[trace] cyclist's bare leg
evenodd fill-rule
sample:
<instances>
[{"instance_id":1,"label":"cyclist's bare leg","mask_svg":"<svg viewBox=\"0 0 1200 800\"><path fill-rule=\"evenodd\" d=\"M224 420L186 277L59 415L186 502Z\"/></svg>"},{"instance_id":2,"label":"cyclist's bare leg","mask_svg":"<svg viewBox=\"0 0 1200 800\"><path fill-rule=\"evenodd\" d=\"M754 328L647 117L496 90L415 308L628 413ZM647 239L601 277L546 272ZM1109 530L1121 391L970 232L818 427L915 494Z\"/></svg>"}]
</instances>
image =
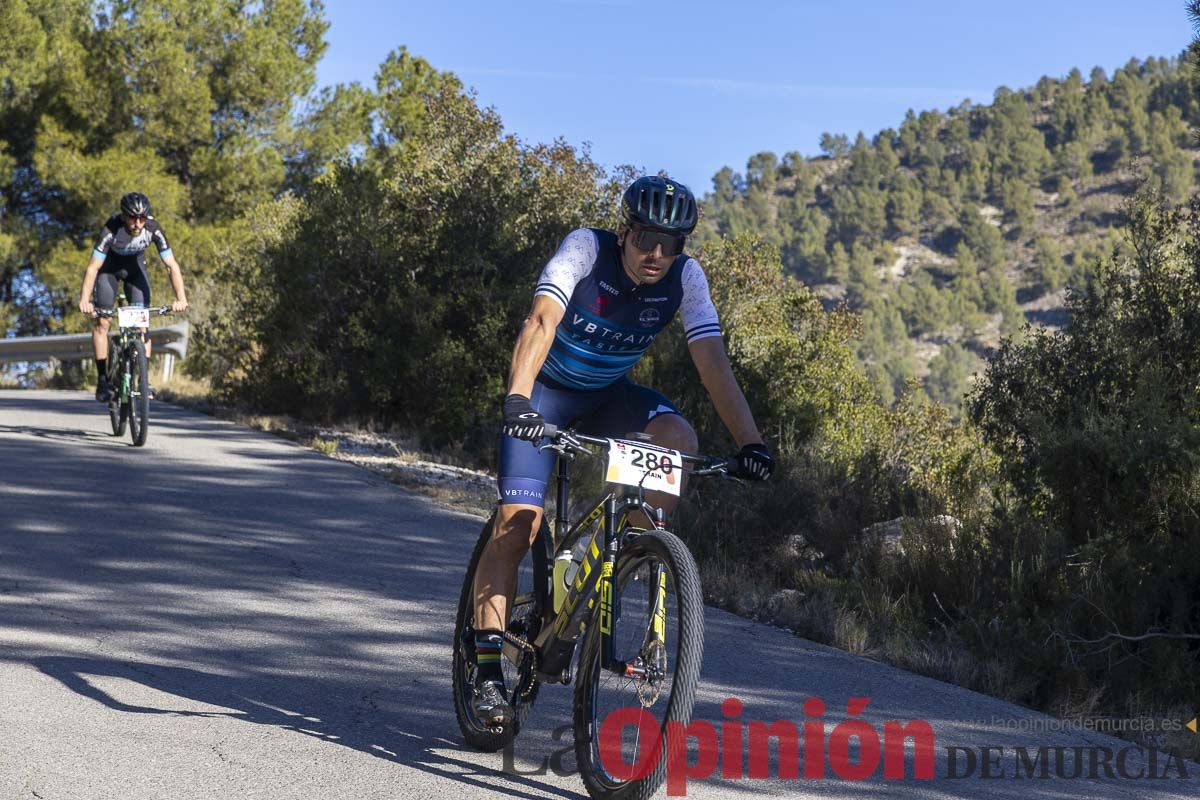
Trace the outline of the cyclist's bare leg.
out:
<instances>
[{"instance_id":1,"label":"cyclist's bare leg","mask_svg":"<svg viewBox=\"0 0 1200 800\"><path fill-rule=\"evenodd\" d=\"M505 630L507 623L507 614L515 592L519 564L530 546L540 527L543 511L541 507L522 504L503 504L498 506L492 536L485 547L477 566L475 580L475 629Z\"/></svg>"},{"instance_id":2,"label":"cyclist's bare leg","mask_svg":"<svg viewBox=\"0 0 1200 800\"><path fill-rule=\"evenodd\" d=\"M108 359L108 334L110 323L110 319L105 317L97 317L94 322L92 334L94 353L96 360Z\"/></svg>"},{"instance_id":3,"label":"cyclist's bare leg","mask_svg":"<svg viewBox=\"0 0 1200 800\"><path fill-rule=\"evenodd\" d=\"M685 452L695 452L698 448L698 441L695 432L687 420L677 414L666 414L655 417L647 424L645 432L653 436L653 444ZM652 506L663 509L669 515L678 504L679 497L659 492L646 492L646 499ZM631 515L633 524L643 528L653 527L643 513L636 512ZM681 492L685 486L681 482Z\"/></svg>"}]
</instances>

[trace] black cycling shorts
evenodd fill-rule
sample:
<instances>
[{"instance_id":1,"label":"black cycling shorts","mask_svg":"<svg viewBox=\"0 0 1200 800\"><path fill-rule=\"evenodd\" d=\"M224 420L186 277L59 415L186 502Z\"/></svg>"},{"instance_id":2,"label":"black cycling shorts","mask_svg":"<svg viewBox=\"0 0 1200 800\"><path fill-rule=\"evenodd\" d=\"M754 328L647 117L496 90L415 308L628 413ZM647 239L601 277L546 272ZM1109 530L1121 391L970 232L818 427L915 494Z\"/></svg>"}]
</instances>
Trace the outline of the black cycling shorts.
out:
<instances>
[{"instance_id":1,"label":"black cycling shorts","mask_svg":"<svg viewBox=\"0 0 1200 800\"><path fill-rule=\"evenodd\" d=\"M132 305L149 306L151 296L149 282L144 271L137 268L118 268L110 269L102 268L98 274L93 294L93 301L96 306L104 308L111 308L115 307L119 280L124 282L126 301Z\"/></svg>"}]
</instances>

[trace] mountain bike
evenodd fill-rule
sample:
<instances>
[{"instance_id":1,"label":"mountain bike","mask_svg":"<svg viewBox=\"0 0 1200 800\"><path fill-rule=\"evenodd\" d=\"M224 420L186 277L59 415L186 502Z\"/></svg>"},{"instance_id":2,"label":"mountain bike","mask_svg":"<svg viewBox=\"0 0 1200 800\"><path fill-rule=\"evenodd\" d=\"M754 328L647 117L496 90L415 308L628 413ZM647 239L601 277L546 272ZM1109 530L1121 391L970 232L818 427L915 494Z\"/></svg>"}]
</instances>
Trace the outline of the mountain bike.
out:
<instances>
[{"instance_id":1,"label":"mountain bike","mask_svg":"<svg viewBox=\"0 0 1200 800\"><path fill-rule=\"evenodd\" d=\"M149 399L148 360L141 331L149 326L150 316L171 313L171 307L120 306L113 308L95 308L96 315L103 317L117 317L118 333L109 335L109 355L106 375L113 392L107 403L114 436L123 435L127 421L134 446L143 446L148 435L149 419Z\"/></svg>"},{"instance_id":2,"label":"mountain bike","mask_svg":"<svg viewBox=\"0 0 1200 800\"><path fill-rule=\"evenodd\" d=\"M460 597L453 648L453 699L458 722L467 744L490 753L507 746L520 731L543 683L572 683L572 660L578 652L573 709L575 752L581 776L592 798L640 800L653 794L665 779L666 749L683 745L667 734L669 723L688 724L692 713L703 652L703 602L698 568L684 542L666 528L665 514L645 501L645 489L679 494L683 476L727 475L734 460L682 453L650 444L646 437L638 441L591 437L547 424L543 447L558 452L556 533L553 537L544 518L520 574L502 645L502 665L514 712L513 722L489 729L471 710L475 670L475 574L484 548L491 536L494 516L485 524L469 562ZM568 528L569 463L577 454L607 459L605 480L616 487ZM605 732L604 722L612 712L631 707L651 716L655 735L642 738L643 725ZM654 526L647 530L629 525L630 512L642 510ZM641 769L614 768L614 764L647 765Z\"/></svg>"}]
</instances>

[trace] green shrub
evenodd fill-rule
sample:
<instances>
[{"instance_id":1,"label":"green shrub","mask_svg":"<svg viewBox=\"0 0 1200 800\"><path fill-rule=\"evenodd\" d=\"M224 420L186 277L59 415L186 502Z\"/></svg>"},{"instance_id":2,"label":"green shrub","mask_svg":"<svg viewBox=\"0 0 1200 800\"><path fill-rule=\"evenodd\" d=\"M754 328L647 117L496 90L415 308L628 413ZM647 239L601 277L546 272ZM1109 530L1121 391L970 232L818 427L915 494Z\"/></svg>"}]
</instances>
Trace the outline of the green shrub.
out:
<instances>
[{"instance_id":1,"label":"green shrub","mask_svg":"<svg viewBox=\"0 0 1200 800\"><path fill-rule=\"evenodd\" d=\"M522 317L528 312L538 271L569 229L603 220L614 212L616 185L584 154L564 144L529 147L502 133L501 120L450 85L437 85L421 98L421 123L409 125L396 140L380 145L360 161L343 161L318 180L290 227L294 234L270 253L264 271L264 290L272 300L262 316L260 348L249 390L266 407L311 418L375 417L415 430L429 443L461 442L488 458L512 348Z\"/></svg>"},{"instance_id":2,"label":"green shrub","mask_svg":"<svg viewBox=\"0 0 1200 800\"><path fill-rule=\"evenodd\" d=\"M1149 684L1176 698L1198 690L1196 649L1178 635L1200 631L1200 598L1193 570L1200 553L1200 404L1196 380L1200 365L1200 227L1143 195L1129 204L1128 253L1098 263L1095 288L1069 294L1070 324L1059 333L1036 332L1023 341L1003 343L972 398L970 411L990 444L1000 453L1024 517L1041 525L1045 546L1037 557L1019 564L1044 593L1040 611L1051 639L1096 683L1108 683L1115 697Z\"/></svg>"}]
</instances>

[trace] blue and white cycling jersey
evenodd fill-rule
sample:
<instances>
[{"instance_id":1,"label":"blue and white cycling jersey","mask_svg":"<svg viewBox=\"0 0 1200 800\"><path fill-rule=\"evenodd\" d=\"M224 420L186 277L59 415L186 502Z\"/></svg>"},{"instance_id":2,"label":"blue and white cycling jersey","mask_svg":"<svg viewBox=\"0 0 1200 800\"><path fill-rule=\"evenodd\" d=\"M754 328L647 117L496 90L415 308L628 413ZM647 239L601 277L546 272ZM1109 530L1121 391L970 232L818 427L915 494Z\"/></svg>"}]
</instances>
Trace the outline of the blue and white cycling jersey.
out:
<instances>
[{"instance_id":1,"label":"blue and white cycling jersey","mask_svg":"<svg viewBox=\"0 0 1200 800\"><path fill-rule=\"evenodd\" d=\"M543 270L534 294L551 297L566 309L539 377L565 387L590 391L608 386L624 377L678 312L681 316L688 342L722 333L703 270L695 259L684 253L675 258L663 279L653 284L636 284L624 271L615 232L586 228L570 232Z\"/></svg>"}]
</instances>

